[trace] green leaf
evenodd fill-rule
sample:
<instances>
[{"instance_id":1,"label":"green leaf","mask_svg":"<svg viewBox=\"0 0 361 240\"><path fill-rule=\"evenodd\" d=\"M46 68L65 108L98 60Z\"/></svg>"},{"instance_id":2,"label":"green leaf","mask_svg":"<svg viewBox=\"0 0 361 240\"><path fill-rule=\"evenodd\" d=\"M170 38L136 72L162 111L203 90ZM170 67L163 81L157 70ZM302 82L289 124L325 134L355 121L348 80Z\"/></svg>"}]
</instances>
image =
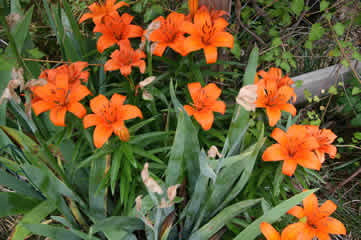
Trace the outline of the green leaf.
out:
<instances>
[{"instance_id":1,"label":"green leaf","mask_svg":"<svg viewBox=\"0 0 361 240\"><path fill-rule=\"evenodd\" d=\"M301 80L297 80L295 83L296 87L298 88L302 87L303 83L303 81Z\"/></svg>"},{"instance_id":2,"label":"green leaf","mask_svg":"<svg viewBox=\"0 0 361 240\"><path fill-rule=\"evenodd\" d=\"M310 49L314 48L313 47L313 44L311 40L307 40L305 43L305 48Z\"/></svg>"},{"instance_id":3,"label":"green leaf","mask_svg":"<svg viewBox=\"0 0 361 240\"><path fill-rule=\"evenodd\" d=\"M338 22L333 26L333 28L338 36L342 36L344 33L345 27L342 23Z\"/></svg>"},{"instance_id":4,"label":"green leaf","mask_svg":"<svg viewBox=\"0 0 361 240\"><path fill-rule=\"evenodd\" d=\"M26 238L30 233L28 229L24 227L24 224L31 223L39 223L47 216L55 210L56 208L52 201L50 201L46 200L41 203L30 211L30 212L26 213L22 219L16 227L13 235L12 240L22 240Z\"/></svg>"},{"instance_id":5,"label":"green leaf","mask_svg":"<svg viewBox=\"0 0 361 240\"><path fill-rule=\"evenodd\" d=\"M290 72L291 69L290 66L287 61L282 61L280 65L281 68L287 72Z\"/></svg>"},{"instance_id":6,"label":"green leaf","mask_svg":"<svg viewBox=\"0 0 361 240\"><path fill-rule=\"evenodd\" d=\"M1 54L0 57L0 71L9 71L11 75L11 71L14 66L15 68L16 63L16 59L14 58L10 58L7 56L3 54ZM3 93L4 88L6 87L8 82L4 78L1 85L5 84L4 85L4 87L2 86L0 88L0 93Z\"/></svg>"},{"instance_id":7,"label":"green leaf","mask_svg":"<svg viewBox=\"0 0 361 240\"><path fill-rule=\"evenodd\" d=\"M254 200L248 200L239 202L230 206L226 208L209 221L207 224L202 227L197 231L190 236L189 240L207 240L209 239L222 228L225 224L229 223L232 219L248 208L262 201L260 200L262 199L256 199Z\"/></svg>"},{"instance_id":8,"label":"green leaf","mask_svg":"<svg viewBox=\"0 0 361 240\"><path fill-rule=\"evenodd\" d=\"M243 79L243 86L249 85L254 83L255 77L257 70L258 63L259 51L258 47L254 47L249 57L248 62L245 73Z\"/></svg>"},{"instance_id":9,"label":"green leaf","mask_svg":"<svg viewBox=\"0 0 361 240\"><path fill-rule=\"evenodd\" d=\"M328 8L329 4L329 2L325 0L322 0L320 4L320 10L321 12Z\"/></svg>"},{"instance_id":10,"label":"green leaf","mask_svg":"<svg viewBox=\"0 0 361 240\"><path fill-rule=\"evenodd\" d=\"M26 51L31 55L31 57L36 59L40 59L45 56L47 56L44 53L37 48L34 48Z\"/></svg>"},{"instance_id":11,"label":"green leaf","mask_svg":"<svg viewBox=\"0 0 361 240\"><path fill-rule=\"evenodd\" d=\"M89 180L89 206L91 215L93 216L97 219L104 219L106 215L106 200L105 198L106 188L102 188L100 191L99 188L97 193L97 189L100 183L104 177L106 166L106 160L107 156L93 160L91 166Z\"/></svg>"},{"instance_id":12,"label":"green leaf","mask_svg":"<svg viewBox=\"0 0 361 240\"><path fill-rule=\"evenodd\" d=\"M337 95L338 93L338 89L337 91L336 85L335 87L334 85L330 87L328 91L329 94L333 95Z\"/></svg>"},{"instance_id":13,"label":"green leaf","mask_svg":"<svg viewBox=\"0 0 361 240\"><path fill-rule=\"evenodd\" d=\"M294 13L298 16L299 16L304 8L304 0L293 0L291 4L291 8Z\"/></svg>"},{"instance_id":14,"label":"green leaf","mask_svg":"<svg viewBox=\"0 0 361 240\"><path fill-rule=\"evenodd\" d=\"M189 185L191 194L193 191L200 173L199 159L200 149L198 138L198 131L194 126L189 116L185 112L183 107L176 98L172 80L170 83L170 90L171 96L175 109L178 109L179 113L177 114L178 120L177 127L172 148L170 153L170 157L167 169L166 178L166 182L167 186L171 186L176 184L180 181L183 174L183 166L185 166Z\"/></svg>"},{"instance_id":15,"label":"green leaf","mask_svg":"<svg viewBox=\"0 0 361 240\"><path fill-rule=\"evenodd\" d=\"M248 182L249 178L250 178L258 156L259 152L265 141L264 134L264 126L262 123L262 128L258 131L260 132L256 143L240 154L244 154L244 156L248 155L247 160L248 161L242 161L243 164L247 163L248 164L244 165L244 169L239 179L236 183L235 185L230 188L230 192L225 196L227 196L223 201L219 202L219 207L218 205L217 211L221 209L228 203L230 202L241 192ZM241 164L239 163L235 163L239 165ZM232 167L233 166L228 167L231 169ZM239 169L243 167L239 166Z\"/></svg>"},{"instance_id":16,"label":"green leaf","mask_svg":"<svg viewBox=\"0 0 361 240\"><path fill-rule=\"evenodd\" d=\"M146 23L151 21L157 17L163 14L164 11L163 10L162 6L158 4L153 4L150 9L147 9L144 15L144 22Z\"/></svg>"},{"instance_id":17,"label":"green leaf","mask_svg":"<svg viewBox=\"0 0 361 240\"><path fill-rule=\"evenodd\" d=\"M26 13L23 19L20 23L16 25L14 29L12 29L11 34L15 42L15 44L19 53L22 51L25 41L26 38L29 33L29 29L31 22L33 10L33 5ZM12 52L10 52L12 48L12 43L10 43L6 50L6 55L7 55L13 58L17 56Z\"/></svg>"},{"instance_id":18,"label":"green leaf","mask_svg":"<svg viewBox=\"0 0 361 240\"><path fill-rule=\"evenodd\" d=\"M241 50L242 52L239 41L235 38L237 37L234 37L234 46L231 50L231 52L238 60L241 56Z\"/></svg>"},{"instance_id":19,"label":"green leaf","mask_svg":"<svg viewBox=\"0 0 361 240\"><path fill-rule=\"evenodd\" d=\"M236 240L245 240L243 239L251 240L255 239L260 233L260 227L261 222L267 222L271 224L276 221L282 216L289 210L300 202L305 198L316 191L318 190L316 189L312 190L310 190L300 193L285 201L268 211L265 214L254 221L246 228L239 234L233 239Z\"/></svg>"},{"instance_id":20,"label":"green leaf","mask_svg":"<svg viewBox=\"0 0 361 240\"><path fill-rule=\"evenodd\" d=\"M352 54L352 57L357 60L361 62L361 53L358 52L357 49L355 49Z\"/></svg>"},{"instance_id":21,"label":"green leaf","mask_svg":"<svg viewBox=\"0 0 361 240\"><path fill-rule=\"evenodd\" d=\"M36 206L39 202L39 200L38 200L21 195L16 193L10 192L0 192L0 217L25 214L26 213Z\"/></svg>"},{"instance_id":22,"label":"green leaf","mask_svg":"<svg viewBox=\"0 0 361 240\"><path fill-rule=\"evenodd\" d=\"M272 47L277 47L281 45L282 43L282 41L280 37L275 37L277 38L273 38L272 41Z\"/></svg>"},{"instance_id":23,"label":"green leaf","mask_svg":"<svg viewBox=\"0 0 361 240\"><path fill-rule=\"evenodd\" d=\"M322 27L320 23L315 23L317 24L313 24L309 35L309 40L312 41L313 41L321 39L321 38L324 34L325 33L325 29Z\"/></svg>"},{"instance_id":24,"label":"green leaf","mask_svg":"<svg viewBox=\"0 0 361 240\"><path fill-rule=\"evenodd\" d=\"M0 181L1 185L11 189L15 191L19 194L24 194L22 195L27 196L36 199L42 199L42 197L38 192L33 189L31 185L23 180L7 173L4 169L0 169Z\"/></svg>"},{"instance_id":25,"label":"green leaf","mask_svg":"<svg viewBox=\"0 0 361 240\"><path fill-rule=\"evenodd\" d=\"M104 232L113 231L111 230L121 229L125 231L132 232L138 230L143 230L144 228L144 223L139 218L133 217L117 216L113 216L96 222L91 228L92 232L95 233L100 231Z\"/></svg>"},{"instance_id":26,"label":"green leaf","mask_svg":"<svg viewBox=\"0 0 361 240\"><path fill-rule=\"evenodd\" d=\"M43 224L29 224L27 223L23 225L31 232L38 235L47 237L51 239L58 239L77 240L81 239L75 234L70 231L72 230L68 230L64 228L60 227L51 226ZM89 239L87 238L82 238L85 239ZM93 239L97 239L95 238L90 238Z\"/></svg>"},{"instance_id":27,"label":"green leaf","mask_svg":"<svg viewBox=\"0 0 361 240\"><path fill-rule=\"evenodd\" d=\"M352 91L352 95L359 95L357 94L361 93L361 89L357 87L353 87Z\"/></svg>"},{"instance_id":28,"label":"green leaf","mask_svg":"<svg viewBox=\"0 0 361 240\"><path fill-rule=\"evenodd\" d=\"M119 173L122 156L122 148L118 148L113 154L112 157L111 170L110 168L111 174L111 178L110 182L111 186L111 191L114 196L115 191L116 181L118 178L118 173Z\"/></svg>"}]
</instances>

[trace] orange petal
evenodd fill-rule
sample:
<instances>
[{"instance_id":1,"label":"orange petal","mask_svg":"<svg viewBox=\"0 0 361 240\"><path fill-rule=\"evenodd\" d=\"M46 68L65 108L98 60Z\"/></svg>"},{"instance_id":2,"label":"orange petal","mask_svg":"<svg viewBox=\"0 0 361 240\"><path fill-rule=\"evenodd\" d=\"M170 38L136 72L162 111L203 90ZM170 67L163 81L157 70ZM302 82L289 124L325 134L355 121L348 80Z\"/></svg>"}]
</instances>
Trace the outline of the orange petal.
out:
<instances>
[{"instance_id":1,"label":"orange petal","mask_svg":"<svg viewBox=\"0 0 361 240\"><path fill-rule=\"evenodd\" d=\"M119 69L122 75L126 77L131 74L132 70L131 66L129 65L124 65L119 68Z\"/></svg>"},{"instance_id":2,"label":"orange petal","mask_svg":"<svg viewBox=\"0 0 361 240\"><path fill-rule=\"evenodd\" d=\"M233 35L227 32L218 32L214 34L210 41L212 46L217 47L227 47L232 49L234 45L234 39Z\"/></svg>"},{"instance_id":3,"label":"orange petal","mask_svg":"<svg viewBox=\"0 0 361 240\"><path fill-rule=\"evenodd\" d=\"M318 240L331 240L331 239L328 233L318 231L316 234Z\"/></svg>"},{"instance_id":4,"label":"orange petal","mask_svg":"<svg viewBox=\"0 0 361 240\"><path fill-rule=\"evenodd\" d=\"M225 112L226 108L226 104L222 101L217 101L211 106L211 110L215 112L221 113L223 115Z\"/></svg>"},{"instance_id":5,"label":"orange petal","mask_svg":"<svg viewBox=\"0 0 361 240\"><path fill-rule=\"evenodd\" d=\"M337 151L337 150L336 146L332 145L325 145L327 146L322 146L322 151L324 151L324 152L329 154L330 158L332 158L332 159L336 157Z\"/></svg>"},{"instance_id":6,"label":"orange petal","mask_svg":"<svg viewBox=\"0 0 361 240\"><path fill-rule=\"evenodd\" d=\"M281 112L278 108L272 107L267 107L266 110L267 115L269 119L269 124L271 127L275 126L278 121L280 120L281 116Z\"/></svg>"},{"instance_id":7,"label":"orange petal","mask_svg":"<svg viewBox=\"0 0 361 240\"><path fill-rule=\"evenodd\" d=\"M67 92L69 88L69 78L68 74L64 73L61 73L56 75L56 88L59 89L64 89L66 93Z\"/></svg>"},{"instance_id":8,"label":"orange petal","mask_svg":"<svg viewBox=\"0 0 361 240\"><path fill-rule=\"evenodd\" d=\"M119 68L119 66L115 60L111 59L107 61L104 66L104 71L111 71L118 70Z\"/></svg>"},{"instance_id":9,"label":"orange petal","mask_svg":"<svg viewBox=\"0 0 361 240\"><path fill-rule=\"evenodd\" d=\"M197 100L199 96L200 92L200 91L202 88L201 84L198 82L192 82L194 83L189 83L188 85L188 89L190 94L193 101L194 104Z\"/></svg>"},{"instance_id":10,"label":"orange petal","mask_svg":"<svg viewBox=\"0 0 361 240\"><path fill-rule=\"evenodd\" d=\"M86 115L83 119L83 124L85 129L90 127L93 126L97 125L97 118L98 118L96 114L90 114Z\"/></svg>"},{"instance_id":11,"label":"orange petal","mask_svg":"<svg viewBox=\"0 0 361 240\"><path fill-rule=\"evenodd\" d=\"M288 176L292 176L294 173L297 167L297 162L292 160L285 160L282 167L282 173Z\"/></svg>"},{"instance_id":12,"label":"orange petal","mask_svg":"<svg viewBox=\"0 0 361 240\"><path fill-rule=\"evenodd\" d=\"M82 85L78 85L74 87L73 87L69 94L69 98L68 96L70 102L76 101L77 102L81 100L87 96L91 94L91 93L86 86Z\"/></svg>"},{"instance_id":13,"label":"orange petal","mask_svg":"<svg viewBox=\"0 0 361 240\"><path fill-rule=\"evenodd\" d=\"M206 95L209 100L213 101L217 100L220 96L222 91L221 91L220 87L219 89L215 83L211 83L207 85L203 88Z\"/></svg>"},{"instance_id":14,"label":"orange petal","mask_svg":"<svg viewBox=\"0 0 361 240\"><path fill-rule=\"evenodd\" d=\"M145 61L141 60L136 62L135 62L131 65L137 67L138 67L140 72L143 73L144 73L146 68Z\"/></svg>"},{"instance_id":15,"label":"orange petal","mask_svg":"<svg viewBox=\"0 0 361 240\"><path fill-rule=\"evenodd\" d=\"M189 105L184 105L184 108L188 115L191 116L193 115L196 110L194 110L194 108Z\"/></svg>"},{"instance_id":16,"label":"orange petal","mask_svg":"<svg viewBox=\"0 0 361 240\"><path fill-rule=\"evenodd\" d=\"M93 112L97 114L103 114L104 111L108 108L109 108L109 100L103 95L98 95L90 101L90 107Z\"/></svg>"},{"instance_id":17,"label":"orange petal","mask_svg":"<svg viewBox=\"0 0 361 240\"><path fill-rule=\"evenodd\" d=\"M194 21L195 25L202 26L207 25L205 24L209 25L212 21L211 22L211 17L208 9L205 8L203 9L198 10L194 17Z\"/></svg>"},{"instance_id":18,"label":"orange petal","mask_svg":"<svg viewBox=\"0 0 361 240\"><path fill-rule=\"evenodd\" d=\"M92 18L93 16L94 15L90 13L87 13L83 14L84 15L80 18L79 23L79 24L88 19Z\"/></svg>"},{"instance_id":19,"label":"orange petal","mask_svg":"<svg viewBox=\"0 0 361 240\"><path fill-rule=\"evenodd\" d=\"M274 139L283 146L287 146L288 142L288 138L286 133L282 130L278 128L275 128L272 133L271 136Z\"/></svg>"},{"instance_id":20,"label":"orange petal","mask_svg":"<svg viewBox=\"0 0 361 240\"><path fill-rule=\"evenodd\" d=\"M50 115L50 120L52 121L54 125L59 126L65 126L65 118L67 109L64 107L57 107L52 109L51 108Z\"/></svg>"},{"instance_id":21,"label":"orange petal","mask_svg":"<svg viewBox=\"0 0 361 240\"><path fill-rule=\"evenodd\" d=\"M286 156L285 157L285 153L280 144L273 144L265 150L262 156L262 159L265 161L277 161L284 160Z\"/></svg>"},{"instance_id":22,"label":"orange petal","mask_svg":"<svg viewBox=\"0 0 361 240\"><path fill-rule=\"evenodd\" d=\"M125 36L123 37L128 38L132 38L141 37L143 33L143 29L139 26L135 25L128 25L126 29Z\"/></svg>"},{"instance_id":23,"label":"orange petal","mask_svg":"<svg viewBox=\"0 0 361 240\"><path fill-rule=\"evenodd\" d=\"M94 131L93 138L94 144L97 148L101 148L104 144L109 138L112 134L113 133L113 129L111 126L107 126L102 124L98 124L100 125L97 125Z\"/></svg>"},{"instance_id":24,"label":"orange petal","mask_svg":"<svg viewBox=\"0 0 361 240\"><path fill-rule=\"evenodd\" d=\"M302 207L298 206L294 206L294 207L287 212L287 213L296 217L299 219L303 218L304 216L304 211Z\"/></svg>"},{"instance_id":25,"label":"orange petal","mask_svg":"<svg viewBox=\"0 0 361 240\"><path fill-rule=\"evenodd\" d=\"M130 136L129 132L124 123L124 121L118 121L117 123L113 124L113 128L114 132L120 139L120 140L125 142L129 141L130 137Z\"/></svg>"},{"instance_id":26,"label":"orange petal","mask_svg":"<svg viewBox=\"0 0 361 240\"><path fill-rule=\"evenodd\" d=\"M154 45L155 47L153 49L152 54L156 56L160 56L160 57L162 56L164 52L167 47L167 45L163 43L158 42Z\"/></svg>"},{"instance_id":27,"label":"orange petal","mask_svg":"<svg viewBox=\"0 0 361 240\"><path fill-rule=\"evenodd\" d=\"M298 238L300 233L305 231L305 227L306 227L305 223L299 222L297 223L291 224L286 227L282 232L281 235L281 239L284 240L294 240L298 239L300 240L302 239ZM302 240L304 240L303 238ZM310 240L312 240L311 238Z\"/></svg>"},{"instance_id":28,"label":"orange petal","mask_svg":"<svg viewBox=\"0 0 361 240\"><path fill-rule=\"evenodd\" d=\"M316 195L312 193L313 194L311 194L303 200L304 210L306 216L311 216L316 212L318 212L318 201Z\"/></svg>"},{"instance_id":29,"label":"orange petal","mask_svg":"<svg viewBox=\"0 0 361 240\"><path fill-rule=\"evenodd\" d=\"M297 151L293 159L295 159L299 165L300 165L303 167L316 170L320 170L321 166L321 162L313 152L305 150L301 150L303 151Z\"/></svg>"},{"instance_id":30,"label":"orange petal","mask_svg":"<svg viewBox=\"0 0 361 240\"><path fill-rule=\"evenodd\" d=\"M227 21L223 18L218 18L214 20L214 27L217 33L218 32L223 32L228 25L229 24L228 21Z\"/></svg>"},{"instance_id":31,"label":"orange petal","mask_svg":"<svg viewBox=\"0 0 361 240\"><path fill-rule=\"evenodd\" d=\"M42 113L47 111L55 107L55 105L45 101L41 100L37 101L32 103L32 107L34 111L35 115L37 115L37 116Z\"/></svg>"},{"instance_id":32,"label":"orange petal","mask_svg":"<svg viewBox=\"0 0 361 240\"><path fill-rule=\"evenodd\" d=\"M282 104L280 105L279 106L280 110L282 110L288 112L294 117L296 115L296 111L297 111L295 107L291 104Z\"/></svg>"},{"instance_id":33,"label":"orange petal","mask_svg":"<svg viewBox=\"0 0 361 240\"><path fill-rule=\"evenodd\" d=\"M328 218L324 218L317 222L316 225L318 228L319 229L325 232L327 232L331 234L346 234L346 229L343 223L336 219L331 217L326 217Z\"/></svg>"},{"instance_id":34,"label":"orange petal","mask_svg":"<svg viewBox=\"0 0 361 240\"><path fill-rule=\"evenodd\" d=\"M113 94L111 99L110 101L112 106L116 106L119 109L124 103L126 99L126 96L124 96L120 94L114 93L116 94Z\"/></svg>"},{"instance_id":35,"label":"orange petal","mask_svg":"<svg viewBox=\"0 0 361 240\"><path fill-rule=\"evenodd\" d=\"M194 112L194 114L193 114L198 123L200 124L205 131L209 130L212 126L214 119L214 117L213 112L209 111L202 111L200 112Z\"/></svg>"},{"instance_id":36,"label":"orange petal","mask_svg":"<svg viewBox=\"0 0 361 240\"><path fill-rule=\"evenodd\" d=\"M217 59L218 51L217 53L217 48L213 46L207 46L205 47L204 48L204 52L206 59L207 64L216 63Z\"/></svg>"},{"instance_id":37,"label":"orange petal","mask_svg":"<svg viewBox=\"0 0 361 240\"><path fill-rule=\"evenodd\" d=\"M191 35L184 41L184 46L186 49L188 53L196 51L201 49L206 46L202 43L201 39L196 37L197 36Z\"/></svg>"},{"instance_id":38,"label":"orange petal","mask_svg":"<svg viewBox=\"0 0 361 240\"><path fill-rule=\"evenodd\" d=\"M190 22L184 22L182 28L184 31L185 32L191 35L199 35L199 34L198 30L194 24Z\"/></svg>"},{"instance_id":39,"label":"orange petal","mask_svg":"<svg viewBox=\"0 0 361 240\"><path fill-rule=\"evenodd\" d=\"M143 116L140 109L137 107L133 105L122 105L120 109L119 110L118 119L121 120L127 120L132 119L138 117L142 119L143 117Z\"/></svg>"},{"instance_id":40,"label":"orange petal","mask_svg":"<svg viewBox=\"0 0 361 240\"><path fill-rule=\"evenodd\" d=\"M336 210L337 206L337 205L330 200L328 200L322 204L319 209L320 214L324 217L329 216Z\"/></svg>"},{"instance_id":41,"label":"orange petal","mask_svg":"<svg viewBox=\"0 0 361 240\"><path fill-rule=\"evenodd\" d=\"M86 110L84 106L78 102L73 102L68 105L68 111L69 111L75 115L79 118L83 118L86 113Z\"/></svg>"},{"instance_id":42,"label":"orange petal","mask_svg":"<svg viewBox=\"0 0 361 240\"><path fill-rule=\"evenodd\" d=\"M106 49L112 46L117 43L117 40L115 38L108 35L102 35L98 40L97 44L97 48L100 53L103 53L105 49Z\"/></svg>"},{"instance_id":43,"label":"orange petal","mask_svg":"<svg viewBox=\"0 0 361 240\"><path fill-rule=\"evenodd\" d=\"M281 238L279 233L275 228L274 230L273 226L266 222L262 222L260 225L260 229L262 233L266 238L268 240L280 240Z\"/></svg>"}]
</instances>

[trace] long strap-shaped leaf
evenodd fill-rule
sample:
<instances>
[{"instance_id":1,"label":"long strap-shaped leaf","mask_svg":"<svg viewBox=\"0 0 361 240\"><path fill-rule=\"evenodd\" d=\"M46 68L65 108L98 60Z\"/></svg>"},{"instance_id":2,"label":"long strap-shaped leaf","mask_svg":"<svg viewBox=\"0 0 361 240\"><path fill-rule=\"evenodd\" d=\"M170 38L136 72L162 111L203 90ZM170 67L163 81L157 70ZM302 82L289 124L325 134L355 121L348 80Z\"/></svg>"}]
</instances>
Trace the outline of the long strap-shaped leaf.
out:
<instances>
[{"instance_id":1,"label":"long strap-shaped leaf","mask_svg":"<svg viewBox=\"0 0 361 240\"><path fill-rule=\"evenodd\" d=\"M209 221L209 222L196 232L192 234L189 240L207 240L216 233L226 224L232 219L248 208L260 202L261 202L262 199L257 199L253 200L248 200L239 202L230 206L226 208Z\"/></svg>"}]
</instances>

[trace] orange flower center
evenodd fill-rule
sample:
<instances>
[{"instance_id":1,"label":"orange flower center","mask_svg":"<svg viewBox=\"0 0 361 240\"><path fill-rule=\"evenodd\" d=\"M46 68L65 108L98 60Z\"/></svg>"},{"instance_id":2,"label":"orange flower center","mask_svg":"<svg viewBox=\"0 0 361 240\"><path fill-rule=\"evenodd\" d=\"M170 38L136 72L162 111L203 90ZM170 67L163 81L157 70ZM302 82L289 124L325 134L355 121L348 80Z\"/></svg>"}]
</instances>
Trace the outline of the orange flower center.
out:
<instances>
[{"instance_id":1,"label":"orange flower center","mask_svg":"<svg viewBox=\"0 0 361 240\"><path fill-rule=\"evenodd\" d=\"M54 98L54 103L59 106L64 107L68 105L69 101L68 97L70 92L70 90L69 89L66 93L65 89L59 88L55 88L57 89L52 89L51 92L55 97Z\"/></svg>"},{"instance_id":2,"label":"orange flower center","mask_svg":"<svg viewBox=\"0 0 361 240\"><path fill-rule=\"evenodd\" d=\"M175 24L177 23L173 21L172 18L167 18L165 22L162 23L161 28L160 28L164 35L167 43L168 41L169 43L175 41L177 33L178 33L178 27L180 27Z\"/></svg>"},{"instance_id":3,"label":"orange flower center","mask_svg":"<svg viewBox=\"0 0 361 240\"><path fill-rule=\"evenodd\" d=\"M208 98L204 89L200 89L200 92L193 105L193 107L199 111L206 109L214 103L210 102Z\"/></svg>"},{"instance_id":4,"label":"orange flower center","mask_svg":"<svg viewBox=\"0 0 361 240\"><path fill-rule=\"evenodd\" d=\"M104 119L107 124L111 124L115 122L117 119L117 113L116 108L110 105L110 103L106 104L108 105L104 105L103 110L103 111L102 115Z\"/></svg>"},{"instance_id":5,"label":"orange flower center","mask_svg":"<svg viewBox=\"0 0 361 240\"><path fill-rule=\"evenodd\" d=\"M206 21L206 23L202 26L201 31L201 37L202 41L205 45L209 45L211 43L209 43L212 36L214 35L215 31L214 27L213 26L212 22L208 21Z\"/></svg>"}]
</instances>

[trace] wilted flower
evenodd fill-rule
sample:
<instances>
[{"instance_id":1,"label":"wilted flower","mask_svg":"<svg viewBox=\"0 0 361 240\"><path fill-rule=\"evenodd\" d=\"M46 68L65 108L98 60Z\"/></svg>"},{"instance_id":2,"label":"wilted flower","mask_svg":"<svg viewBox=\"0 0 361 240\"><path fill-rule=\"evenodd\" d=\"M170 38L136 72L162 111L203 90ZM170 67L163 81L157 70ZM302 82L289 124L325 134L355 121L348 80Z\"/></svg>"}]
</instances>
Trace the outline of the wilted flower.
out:
<instances>
[{"instance_id":1,"label":"wilted flower","mask_svg":"<svg viewBox=\"0 0 361 240\"><path fill-rule=\"evenodd\" d=\"M208 151L208 157L213 158L215 158L217 155L220 159L222 156L219 152L217 147L213 145L213 147L212 145Z\"/></svg>"},{"instance_id":2,"label":"wilted flower","mask_svg":"<svg viewBox=\"0 0 361 240\"><path fill-rule=\"evenodd\" d=\"M255 111L256 107L257 91L257 85L253 84L251 85L247 85L241 88L238 95L236 99L237 104L241 105L243 107L248 111Z\"/></svg>"},{"instance_id":3,"label":"wilted flower","mask_svg":"<svg viewBox=\"0 0 361 240\"><path fill-rule=\"evenodd\" d=\"M142 205L142 195L140 195L138 196L137 197L135 201L136 201L136 209L139 213L141 211Z\"/></svg>"},{"instance_id":4,"label":"wilted flower","mask_svg":"<svg viewBox=\"0 0 361 240\"><path fill-rule=\"evenodd\" d=\"M156 181L152 178L149 175L148 169L149 165L148 163L145 163L144 168L141 173L141 175L143 182L150 192L154 192L159 194L163 194L163 190L162 189Z\"/></svg>"},{"instance_id":5,"label":"wilted flower","mask_svg":"<svg viewBox=\"0 0 361 240\"><path fill-rule=\"evenodd\" d=\"M20 86L20 91L23 91L24 87L24 75L23 77L24 72L22 68L17 69L13 68L12 71L12 78L9 82L2 95L0 99L0 104L6 99L11 99L15 101L15 102L19 104L21 101L20 97L19 97L15 91L15 89L19 88Z\"/></svg>"},{"instance_id":6,"label":"wilted flower","mask_svg":"<svg viewBox=\"0 0 361 240\"><path fill-rule=\"evenodd\" d=\"M9 29L11 29L18 23L22 20L22 16L20 14L16 13L13 13L9 14L9 15L5 17L7 23L9 27Z\"/></svg>"}]
</instances>

